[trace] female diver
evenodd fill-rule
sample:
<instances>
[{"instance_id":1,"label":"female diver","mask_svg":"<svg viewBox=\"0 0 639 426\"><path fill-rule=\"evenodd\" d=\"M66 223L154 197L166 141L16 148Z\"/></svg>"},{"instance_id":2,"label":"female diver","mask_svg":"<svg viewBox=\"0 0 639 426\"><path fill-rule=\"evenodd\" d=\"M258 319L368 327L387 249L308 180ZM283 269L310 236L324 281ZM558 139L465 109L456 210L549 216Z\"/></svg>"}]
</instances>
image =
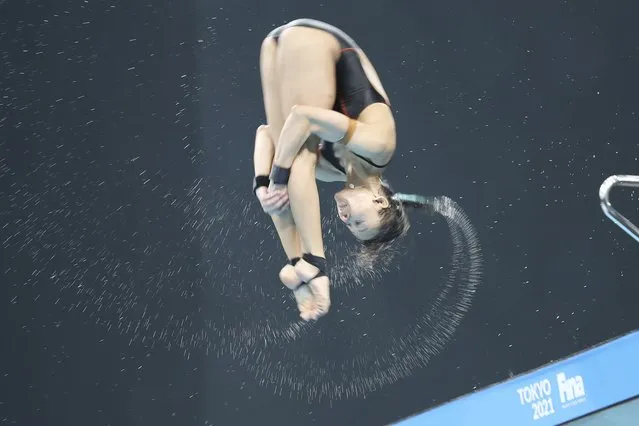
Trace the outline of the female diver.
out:
<instances>
[{"instance_id":1,"label":"female diver","mask_svg":"<svg viewBox=\"0 0 639 426\"><path fill-rule=\"evenodd\" d=\"M352 39L342 31L328 24L313 19L298 19L276 29L263 40L260 56L260 69L267 124L257 128L254 153L254 191L264 211L271 216L289 261L280 272L280 281L294 292L301 318L305 320L316 319L327 313L330 306L329 288L322 236L318 190L315 180L346 182L345 188L334 195L339 217L357 239L370 251L374 252L407 232L409 224L402 206L402 195L393 193L382 176L396 149L395 123L387 95L374 68L364 53Z\"/></svg>"}]
</instances>

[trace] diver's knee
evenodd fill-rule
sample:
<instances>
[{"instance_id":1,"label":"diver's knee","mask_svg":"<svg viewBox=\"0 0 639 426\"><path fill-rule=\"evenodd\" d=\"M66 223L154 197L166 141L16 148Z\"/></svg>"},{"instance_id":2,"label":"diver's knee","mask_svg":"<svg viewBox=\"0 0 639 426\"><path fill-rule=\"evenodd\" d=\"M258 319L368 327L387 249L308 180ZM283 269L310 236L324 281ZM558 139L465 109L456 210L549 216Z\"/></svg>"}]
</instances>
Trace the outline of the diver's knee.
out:
<instances>
[{"instance_id":1,"label":"diver's knee","mask_svg":"<svg viewBox=\"0 0 639 426\"><path fill-rule=\"evenodd\" d=\"M271 132L271 126L270 126L266 124L262 124L256 128L256 138L260 136L265 136L273 142L273 138Z\"/></svg>"},{"instance_id":2,"label":"diver's knee","mask_svg":"<svg viewBox=\"0 0 639 426\"><path fill-rule=\"evenodd\" d=\"M300 33L300 27L293 26L288 24L287 27L283 29L280 33L278 37L278 43L282 45L286 45L287 47L291 45L296 46L304 43L304 39Z\"/></svg>"}]
</instances>

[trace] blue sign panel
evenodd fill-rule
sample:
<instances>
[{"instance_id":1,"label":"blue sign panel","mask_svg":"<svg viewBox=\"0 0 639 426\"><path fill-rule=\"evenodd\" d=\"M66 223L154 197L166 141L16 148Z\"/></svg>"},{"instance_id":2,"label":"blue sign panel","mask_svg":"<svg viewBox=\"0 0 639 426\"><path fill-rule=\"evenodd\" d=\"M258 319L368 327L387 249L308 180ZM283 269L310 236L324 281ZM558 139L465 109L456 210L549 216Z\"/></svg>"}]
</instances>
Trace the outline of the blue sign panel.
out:
<instances>
[{"instance_id":1,"label":"blue sign panel","mask_svg":"<svg viewBox=\"0 0 639 426\"><path fill-rule=\"evenodd\" d=\"M630 334L540 369L463 397L398 423L402 426L443 425L467 425L488 424L496 426L556 425L585 415L639 395L639 365L637 361L639 354L639 331Z\"/></svg>"}]
</instances>

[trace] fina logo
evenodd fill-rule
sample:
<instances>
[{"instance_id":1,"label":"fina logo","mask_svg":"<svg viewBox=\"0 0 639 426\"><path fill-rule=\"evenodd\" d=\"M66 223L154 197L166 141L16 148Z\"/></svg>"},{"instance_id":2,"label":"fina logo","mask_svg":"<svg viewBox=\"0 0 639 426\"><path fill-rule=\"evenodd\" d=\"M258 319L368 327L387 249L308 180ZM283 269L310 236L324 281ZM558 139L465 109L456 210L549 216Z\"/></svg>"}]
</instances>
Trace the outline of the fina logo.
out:
<instances>
[{"instance_id":1,"label":"fina logo","mask_svg":"<svg viewBox=\"0 0 639 426\"><path fill-rule=\"evenodd\" d=\"M582 377L578 375L576 376L567 378L563 372L556 375L560 399L563 407L566 407L576 405L585 401L586 395L584 382Z\"/></svg>"}]
</instances>

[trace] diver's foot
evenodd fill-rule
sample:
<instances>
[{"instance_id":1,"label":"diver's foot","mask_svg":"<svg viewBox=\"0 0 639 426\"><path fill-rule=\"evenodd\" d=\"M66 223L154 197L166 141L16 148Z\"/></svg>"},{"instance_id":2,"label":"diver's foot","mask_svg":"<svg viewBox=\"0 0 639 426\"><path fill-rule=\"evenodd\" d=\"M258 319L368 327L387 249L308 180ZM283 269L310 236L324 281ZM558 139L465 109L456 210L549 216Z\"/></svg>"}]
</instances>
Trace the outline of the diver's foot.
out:
<instances>
[{"instance_id":1,"label":"diver's foot","mask_svg":"<svg viewBox=\"0 0 639 426\"><path fill-rule=\"evenodd\" d=\"M307 285L311 289L314 300L314 309L308 312L308 320L316 320L328 313L331 304L330 297L330 282L327 276L323 276L312 279Z\"/></svg>"},{"instance_id":2,"label":"diver's foot","mask_svg":"<svg viewBox=\"0 0 639 426\"><path fill-rule=\"evenodd\" d=\"M294 266L287 264L280 271L279 276L282 283L289 289L293 291L297 306L301 318L307 320L315 310L315 303L313 294L310 288L306 285L305 285L298 275Z\"/></svg>"},{"instance_id":3,"label":"diver's foot","mask_svg":"<svg viewBox=\"0 0 639 426\"><path fill-rule=\"evenodd\" d=\"M298 275L294 266L287 264L281 270L279 274L279 278L284 285L291 290L295 291L302 283L302 279Z\"/></svg>"},{"instance_id":4,"label":"diver's foot","mask_svg":"<svg viewBox=\"0 0 639 426\"><path fill-rule=\"evenodd\" d=\"M320 270L303 259L296 264L295 269L298 277L303 281L309 283L301 287L309 287L314 299L314 305L311 310L300 311L301 318L307 321L312 320L316 320L327 313L330 307L330 282L327 276L316 277Z\"/></svg>"},{"instance_id":5,"label":"diver's foot","mask_svg":"<svg viewBox=\"0 0 639 426\"><path fill-rule=\"evenodd\" d=\"M313 314L316 310L315 299L310 287L307 285L301 285L298 289L294 291L295 300L296 300L298 309L300 313L300 316L303 320L308 321L313 318Z\"/></svg>"}]
</instances>

